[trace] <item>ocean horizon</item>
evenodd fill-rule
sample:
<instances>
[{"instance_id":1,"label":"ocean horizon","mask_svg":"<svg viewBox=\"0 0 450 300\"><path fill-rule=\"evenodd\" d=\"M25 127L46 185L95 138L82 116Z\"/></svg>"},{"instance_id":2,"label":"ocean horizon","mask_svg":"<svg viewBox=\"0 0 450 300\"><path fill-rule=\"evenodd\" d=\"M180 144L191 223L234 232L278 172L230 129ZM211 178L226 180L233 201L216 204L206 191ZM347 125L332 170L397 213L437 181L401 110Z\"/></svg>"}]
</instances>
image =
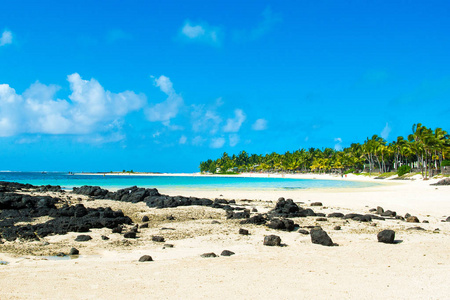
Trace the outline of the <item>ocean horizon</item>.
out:
<instances>
[{"instance_id":1,"label":"ocean horizon","mask_svg":"<svg viewBox=\"0 0 450 300\"><path fill-rule=\"evenodd\" d=\"M276 178L274 177L252 177L230 176L202 176L167 174L165 176L139 175L126 175L102 176L100 172L94 175L63 172L24 172L0 171L0 181L6 181L32 184L33 185L58 185L67 190L84 185L99 186L103 188L114 189L118 189L133 186L149 188L184 190L187 189L206 190L217 189L228 189L251 190L257 189L280 190L319 189L336 188L362 188L375 186L381 183L367 182L319 179Z\"/></svg>"}]
</instances>

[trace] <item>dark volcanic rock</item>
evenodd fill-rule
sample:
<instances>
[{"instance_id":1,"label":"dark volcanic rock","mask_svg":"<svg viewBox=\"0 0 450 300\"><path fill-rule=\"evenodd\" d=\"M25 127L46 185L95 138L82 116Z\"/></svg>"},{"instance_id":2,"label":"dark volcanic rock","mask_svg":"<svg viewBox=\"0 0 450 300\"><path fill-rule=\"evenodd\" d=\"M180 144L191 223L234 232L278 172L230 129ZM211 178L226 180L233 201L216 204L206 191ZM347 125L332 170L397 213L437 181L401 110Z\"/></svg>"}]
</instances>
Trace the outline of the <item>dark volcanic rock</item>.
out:
<instances>
[{"instance_id":1,"label":"dark volcanic rock","mask_svg":"<svg viewBox=\"0 0 450 300\"><path fill-rule=\"evenodd\" d=\"M75 248L71 248L69 252L69 255L79 255L79 250Z\"/></svg>"},{"instance_id":2,"label":"dark volcanic rock","mask_svg":"<svg viewBox=\"0 0 450 300\"><path fill-rule=\"evenodd\" d=\"M141 225L140 228L149 228L149 224L147 223L145 223Z\"/></svg>"},{"instance_id":3,"label":"dark volcanic rock","mask_svg":"<svg viewBox=\"0 0 450 300\"><path fill-rule=\"evenodd\" d=\"M201 257L206 258L216 257L218 256L214 253L213 252L209 253L205 253L201 255Z\"/></svg>"},{"instance_id":4,"label":"dark volcanic rock","mask_svg":"<svg viewBox=\"0 0 450 300\"><path fill-rule=\"evenodd\" d=\"M336 226L335 225L334 230L341 230L341 226Z\"/></svg>"},{"instance_id":5,"label":"dark volcanic rock","mask_svg":"<svg viewBox=\"0 0 450 300\"><path fill-rule=\"evenodd\" d=\"M261 214L258 214L251 217L246 220L241 221L240 223L243 224L250 224L261 225L266 223L268 218Z\"/></svg>"},{"instance_id":6,"label":"dark volcanic rock","mask_svg":"<svg viewBox=\"0 0 450 300\"><path fill-rule=\"evenodd\" d=\"M308 231L304 229L299 229L298 232L304 235L309 235L309 231Z\"/></svg>"},{"instance_id":7,"label":"dark volcanic rock","mask_svg":"<svg viewBox=\"0 0 450 300\"><path fill-rule=\"evenodd\" d=\"M113 228L112 229L112 233L117 233L121 234L123 229L122 230L122 226L117 226Z\"/></svg>"},{"instance_id":8,"label":"dark volcanic rock","mask_svg":"<svg viewBox=\"0 0 450 300\"><path fill-rule=\"evenodd\" d=\"M333 213L331 213L326 216L329 218L333 217L336 218L343 218L344 216L344 214L337 212Z\"/></svg>"},{"instance_id":9,"label":"dark volcanic rock","mask_svg":"<svg viewBox=\"0 0 450 300\"><path fill-rule=\"evenodd\" d=\"M136 232L132 231L127 231L129 232L124 233L124 238L136 238Z\"/></svg>"},{"instance_id":10,"label":"dark volcanic rock","mask_svg":"<svg viewBox=\"0 0 450 300\"><path fill-rule=\"evenodd\" d=\"M377 235L378 242L386 243L390 243L390 244L394 243L395 236L395 232L392 230L384 230L380 232Z\"/></svg>"},{"instance_id":11,"label":"dark volcanic rock","mask_svg":"<svg viewBox=\"0 0 450 300\"><path fill-rule=\"evenodd\" d=\"M369 215L364 215L353 213L348 214L344 215L344 219L351 219L357 221L366 222L370 222L372 219L373 218Z\"/></svg>"},{"instance_id":12,"label":"dark volcanic rock","mask_svg":"<svg viewBox=\"0 0 450 300\"><path fill-rule=\"evenodd\" d=\"M89 186L85 185L85 186L78 187L74 187L73 189L73 193L78 194L89 196L100 199L102 199L107 195L109 191L98 186Z\"/></svg>"},{"instance_id":13,"label":"dark volcanic rock","mask_svg":"<svg viewBox=\"0 0 450 300\"><path fill-rule=\"evenodd\" d=\"M153 189L139 188L135 186L127 188L118 190L114 195L113 198L115 200L134 203L141 202L148 197L156 197L160 196L160 195L157 189Z\"/></svg>"},{"instance_id":14,"label":"dark volcanic rock","mask_svg":"<svg viewBox=\"0 0 450 300\"><path fill-rule=\"evenodd\" d=\"M447 217L445 221L448 222L450 222L450 216L448 217Z\"/></svg>"},{"instance_id":15,"label":"dark volcanic rock","mask_svg":"<svg viewBox=\"0 0 450 300\"><path fill-rule=\"evenodd\" d=\"M109 240L109 237L105 236L106 235L101 235L101 239L104 240Z\"/></svg>"},{"instance_id":16,"label":"dark volcanic rock","mask_svg":"<svg viewBox=\"0 0 450 300\"><path fill-rule=\"evenodd\" d=\"M227 209L226 214L227 219L245 219L250 217L250 211L248 210L241 211L237 212L233 212L233 211L228 210Z\"/></svg>"},{"instance_id":17,"label":"dark volcanic rock","mask_svg":"<svg viewBox=\"0 0 450 300\"><path fill-rule=\"evenodd\" d=\"M144 255L139 258L139 262L144 262L153 261L152 257L148 255Z\"/></svg>"},{"instance_id":18,"label":"dark volcanic rock","mask_svg":"<svg viewBox=\"0 0 450 300\"><path fill-rule=\"evenodd\" d=\"M397 212L388 210L380 214L381 216L394 217L396 216L396 213Z\"/></svg>"},{"instance_id":19,"label":"dark volcanic rock","mask_svg":"<svg viewBox=\"0 0 450 300\"><path fill-rule=\"evenodd\" d=\"M270 222L266 225L270 228L279 230L292 231L294 230L295 226L293 221L288 219L279 219L273 218L275 219L270 220Z\"/></svg>"},{"instance_id":20,"label":"dark volcanic rock","mask_svg":"<svg viewBox=\"0 0 450 300\"><path fill-rule=\"evenodd\" d=\"M144 223L149 221L149 217L148 216L144 216L142 219L142 223L143 221Z\"/></svg>"},{"instance_id":21,"label":"dark volcanic rock","mask_svg":"<svg viewBox=\"0 0 450 300\"><path fill-rule=\"evenodd\" d=\"M384 213L384 209L382 207L378 206L377 206L376 210L376 214L382 215L380 214Z\"/></svg>"},{"instance_id":22,"label":"dark volcanic rock","mask_svg":"<svg viewBox=\"0 0 450 300\"><path fill-rule=\"evenodd\" d=\"M273 235L269 235L264 237L263 245L270 246L280 246L281 244L281 238L279 236Z\"/></svg>"},{"instance_id":23,"label":"dark volcanic rock","mask_svg":"<svg viewBox=\"0 0 450 300\"><path fill-rule=\"evenodd\" d=\"M312 206L322 206L324 205L320 202L313 202L309 205Z\"/></svg>"},{"instance_id":24,"label":"dark volcanic rock","mask_svg":"<svg viewBox=\"0 0 450 300\"><path fill-rule=\"evenodd\" d=\"M316 219L316 221L323 222L324 221L328 221L328 219L323 217L320 217Z\"/></svg>"},{"instance_id":25,"label":"dark volcanic rock","mask_svg":"<svg viewBox=\"0 0 450 300\"><path fill-rule=\"evenodd\" d=\"M163 242L165 241L164 237L160 236L152 236L152 241L157 242Z\"/></svg>"},{"instance_id":26,"label":"dark volcanic rock","mask_svg":"<svg viewBox=\"0 0 450 300\"><path fill-rule=\"evenodd\" d=\"M310 233L312 243L316 244L320 244L326 246L333 246L334 244L331 239L325 231L321 229L312 229Z\"/></svg>"},{"instance_id":27,"label":"dark volcanic rock","mask_svg":"<svg viewBox=\"0 0 450 300\"><path fill-rule=\"evenodd\" d=\"M288 199L286 200L283 198L279 198L277 203L274 209L269 212L269 215L276 217L283 217L287 218L298 217L314 216L316 215L313 210L309 209L304 209L295 204L292 199Z\"/></svg>"},{"instance_id":28,"label":"dark volcanic rock","mask_svg":"<svg viewBox=\"0 0 450 300\"><path fill-rule=\"evenodd\" d=\"M420 222L418 218L415 216L411 216L407 218L406 221L407 222L414 223L418 223Z\"/></svg>"},{"instance_id":29,"label":"dark volcanic rock","mask_svg":"<svg viewBox=\"0 0 450 300\"><path fill-rule=\"evenodd\" d=\"M35 187L31 185L25 185L14 183L0 183L0 226L0 236L9 241L13 241L18 238L25 240L36 240L52 234L65 234L69 232L87 232L94 228L113 228L123 224L131 224L131 219L125 216L121 210L113 211L110 207L88 208L81 204L70 206L66 203L59 208L56 207L56 203L64 202L57 197L28 195L13 193L17 190L37 190L59 192L61 187L55 186L51 186ZM16 226L14 224L21 222L29 223L34 218L41 217L46 216L52 217L49 221L32 225ZM84 192L91 193L96 196L97 188L90 189L85 187Z\"/></svg>"},{"instance_id":30,"label":"dark volcanic rock","mask_svg":"<svg viewBox=\"0 0 450 300\"><path fill-rule=\"evenodd\" d=\"M88 241L92 239L92 237L88 235L78 235L75 239L75 241L79 242L83 242Z\"/></svg>"},{"instance_id":31,"label":"dark volcanic rock","mask_svg":"<svg viewBox=\"0 0 450 300\"><path fill-rule=\"evenodd\" d=\"M224 250L221 252L221 256L231 256L235 254L234 252L228 250Z\"/></svg>"},{"instance_id":32,"label":"dark volcanic rock","mask_svg":"<svg viewBox=\"0 0 450 300\"><path fill-rule=\"evenodd\" d=\"M244 235L249 235L249 231L245 229L241 228L239 230L239 234Z\"/></svg>"}]
</instances>

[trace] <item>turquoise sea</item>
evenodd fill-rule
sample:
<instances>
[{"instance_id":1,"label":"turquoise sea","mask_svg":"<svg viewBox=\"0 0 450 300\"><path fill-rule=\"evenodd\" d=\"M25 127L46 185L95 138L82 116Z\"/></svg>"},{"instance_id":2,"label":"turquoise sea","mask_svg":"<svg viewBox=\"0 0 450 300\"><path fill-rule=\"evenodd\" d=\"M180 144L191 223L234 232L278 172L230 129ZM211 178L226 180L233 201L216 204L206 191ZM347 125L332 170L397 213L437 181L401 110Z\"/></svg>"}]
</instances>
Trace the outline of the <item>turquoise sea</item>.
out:
<instances>
[{"instance_id":1,"label":"turquoise sea","mask_svg":"<svg viewBox=\"0 0 450 300\"><path fill-rule=\"evenodd\" d=\"M71 189L75 186L89 185L98 186L109 189L115 189L133 186L153 188L170 189L194 189L198 190L213 189L228 189L259 190L263 189L276 190L282 190L286 189L293 190L297 189L353 188L362 188L378 185L378 183L349 181L345 180L298 179L276 178L267 177L263 178L250 178L226 176L222 177L204 176L160 176L116 175L112 176L72 174L60 172L50 172L46 173L34 172L0 172L0 181L9 181L39 185L59 185L64 188Z\"/></svg>"}]
</instances>

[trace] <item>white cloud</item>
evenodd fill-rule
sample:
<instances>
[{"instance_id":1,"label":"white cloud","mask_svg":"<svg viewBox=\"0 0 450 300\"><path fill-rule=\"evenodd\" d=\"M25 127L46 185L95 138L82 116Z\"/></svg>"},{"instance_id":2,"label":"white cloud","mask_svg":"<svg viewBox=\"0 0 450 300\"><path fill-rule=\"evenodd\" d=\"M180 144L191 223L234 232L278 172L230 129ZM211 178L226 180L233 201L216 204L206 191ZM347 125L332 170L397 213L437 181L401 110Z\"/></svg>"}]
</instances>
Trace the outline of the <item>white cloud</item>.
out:
<instances>
[{"instance_id":1,"label":"white cloud","mask_svg":"<svg viewBox=\"0 0 450 300\"><path fill-rule=\"evenodd\" d=\"M184 25L181 30L181 35L186 39L190 41L205 43L218 46L220 45L222 32L220 28L211 26L204 22L203 23L194 25L190 21L186 21Z\"/></svg>"},{"instance_id":2,"label":"white cloud","mask_svg":"<svg viewBox=\"0 0 450 300\"><path fill-rule=\"evenodd\" d=\"M232 147L236 146L239 142L240 138L239 135L235 134L231 134L230 136L229 134L229 143L231 147Z\"/></svg>"},{"instance_id":3,"label":"white cloud","mask_svg":"<svg viewBox=\"0 0 450 300\"><path fill-rule=\"evenodd\" d=\"M210 146L212 148L221 148L223 147L225 143L225 139L221 137L217 138L213 138L211 141Z\"/></svg>"},{"instance_id":4,"label":"white cloud","mask_svg":"<svg viewBox=\"0 0 450 300\"><path fill-rule=\"evenodd\" d=\"M219 129L222 119L216 111L218 107L220 107L223 103L221 98L218 98L212 106L205 108L205 105L192 105L191 120L192 118L192 130L195 132L204 132L208 131L211 134L215 134Z\"/></svg>"},{"instance_id":5,"label":"white cloud","mask_svg":"<svg viewBox=\"0 0 450 300\"><path fill-rule=\"evenodd\" d=\"M21 95L7 84L0 84L0 136L11 136L23 133L64 134L87 134L98 132L117 130L119 124L118 120L130 112L142 108L146 102L145 95L138 95L130 91L119 93L113 93L104 89L95 79L83 80L79 74L75 73L68 76L71 92L69 96L70 101L62 99L55 99L56 92L60 89L55 85L45 85L38 82L34 83Z\"/></svg>"},{"instance_id":6,"label":"white cloud","mask_svg":"<svg viewBox=\"0 0 450 300\"><path fill-rule=\"evenodd\" d=\"M261 131L267 129L267 120L263 119L257 119L253 125L252 124L252 129L257 131Z\"/></svg>"},{"instance_id":7,"label":"white cloud","mask_svg":"<svg viewBox=\"0 0 450 300\"><path fill-rule=\"evenodd\" d=\"M179 144L186 144L187 140L187 137L183 135L184 136L181 136L179 140Z\"/></svg>"},{"instance_id":8,"label":"white cloud","mask_svg":"<svg viewBox=\"0 0 450 300\"><path fill-rule=\"evenodd\" d=\"M183 98L178 94L174 91L173 85L169 78L163 75L162 74L159 78L155 79L155 86L159 87L161 91L168 95L166 100L151 107L146 110L146 113L148 120L153 122L158 121L162 122L164 125L169 126L170 124L170 120L176 117L180 109L184 104Z\"/></svg>"},{"instance_id":9,"label":"white cloud","mask_svg":"<svg viewBox=\"0 0 450 300\"><path fill-rule=\"evenodd\" d=\"M342 148L341 142L342 144L342 140L339 136L338 138L334 138L334 141L337 142L334 147L335 150L338 151L342 150L343 146Z\"/></svg>"},{"instance_id":10,"label":"white cloud","mask_svg":"<svg viewBox=\"0 0 450 300\"><path fill-rule=\"evenodd\" d=\"M12 44L12 38L13 40L12 32L7 30L4 30L0 38L0 46L3 46L8 44Z\"/></svg>"},{"instance_id":11,"label":"white cloud","mask_svg":"<svg viewBox=\"0 0 450 300\"><path fill-rule=\"evenodd\" d=\"M391 131L391 128L390 128L388 123L387 122L385 126L380 134L383 139L387 140Z\"/></svg>"},{"instance_id":12,"label":"white cloud","mask_svg":"<svg viewBox=\"0 0 450 300\"><path fill-rule=\"evenodd\" d=\"M200 25L192 26L187 22L183 28L182 29L182 33L188 37L192 39L192 38L196 38L204 35L205 33L205 29L201 26Z\"/></svg>"},{"instance_id":13,"label":"white cloud","mask_svg":"<svg viewBox=\"0 0 450 300\"><path fill-rule=\"evenodd\" d=\"M227 119L227 122L223 129L224 132L238 132L242 124L246 119L246 116L242 109L235 109L234 113L236 117Z\"/></svg>"},{"instance_id":14,"label":"white cloud","mask_svg":"<svg viewBox=\"0 0 450 300\"><path fill-rule=\"evenodd\" d=\"M206 139L200 136L197 136L192 139L192 145L196 146L200 146L204 144L206 140Z\"/></svg>"}]
</instances>

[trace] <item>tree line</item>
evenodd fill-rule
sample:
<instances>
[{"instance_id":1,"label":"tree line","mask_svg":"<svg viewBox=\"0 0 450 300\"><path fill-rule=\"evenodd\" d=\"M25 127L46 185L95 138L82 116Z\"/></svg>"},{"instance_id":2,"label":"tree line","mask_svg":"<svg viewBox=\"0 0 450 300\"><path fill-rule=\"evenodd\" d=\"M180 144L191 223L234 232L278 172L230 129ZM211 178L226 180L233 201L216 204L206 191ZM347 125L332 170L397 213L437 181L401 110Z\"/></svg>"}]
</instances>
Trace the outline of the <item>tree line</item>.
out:
<instances>
[{"instance_id":1,"label":"tree line","mask_svg":"<svg viewBox=\"0 0 450 300\"><path fill-rule=\"evenodd\" d=\"M257 172L289 172L294 173L303 172L334 173L355 172L382 173L396 171L402 166L411 169L420 169L425 179L431 171L435 173L442 172L445 166L450 166L450 135L441 128L431 129L419 123L412 126L412 133L405 138L401 136L389 143L377 134L367 138L363 143L353 143L348 147L338 151L331 148L317 148L301 149L283 154L273 153L264 155L250 154L243 150L237 155L229 156L226 152L219 158L215 160L209 159L200 163L200 171L204 173Z\"/></svg>"}]
</instances>

